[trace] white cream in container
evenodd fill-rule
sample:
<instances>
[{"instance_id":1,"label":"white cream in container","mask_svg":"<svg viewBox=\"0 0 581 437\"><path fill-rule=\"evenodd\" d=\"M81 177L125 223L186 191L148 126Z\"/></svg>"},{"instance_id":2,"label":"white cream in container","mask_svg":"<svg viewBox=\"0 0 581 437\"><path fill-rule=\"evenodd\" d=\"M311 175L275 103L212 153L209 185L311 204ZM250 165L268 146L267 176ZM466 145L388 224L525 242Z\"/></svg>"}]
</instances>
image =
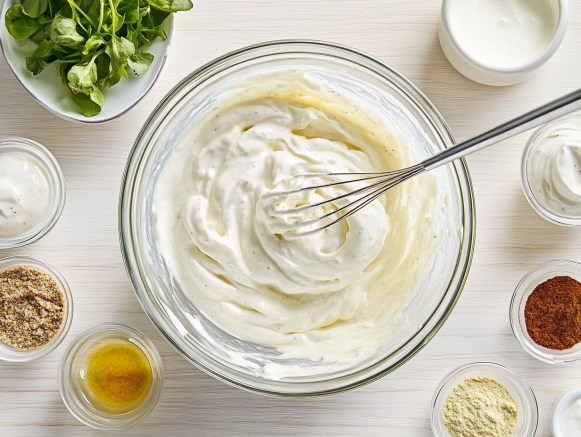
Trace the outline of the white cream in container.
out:
<instances>
[{"instance_id":1,"label":"white cream in container","mask_svg":"<svg viewBox=\"0 0 581 437\"><path fill-rule=\"evenodd\" d=\"M14 237L25 233L39 224L48 208L51 195L48 177L41 164L34 157L21 153L8 153L0 154L0 237Z\"/></svg>"},{"instance_id":2,"label":"white cream in container","mask_svg":"<svg viewBox=\"0 0 581 437\"><path fill-rule=\"evenodd\" d=\"M551 222L563 225L581 225L581 112L577 112L544 126L536 131L523 151L522 166L522 182L524 192L534 209L542 216Z\"/></svg>"},{"instance_id":3,"label":"white cream in container","mask_svg":"<svg viewBox=\"0 0 581 437\"><path fill-rule=\"evenodd\" d=\"M65 187L64 176L60 167L54 156L45 147L34 141L25 138L13 137L0 138L0 249L20 247L37 241L49 232L58 220L64 207L65 199Z\"/></svg>"},{"instance_id":4,"label":"white cream in container","mask_svg":"<svg viewBox=\"0 0 581 437\"><path fill-rule=\"evenodd\" d=\"M577 388L564 395L555 407L551 423L551 429L553 437L576 437L581 435L581 388Z\"/></svg>"},{"instance_id":5,"label":"white cream in container","mask_svg":"<svg viewBox=\"0 0 581 437\"><path fill-rule=\"evenodd\" d=\"M439 32L440 41L444 52L454 67L468 78L483 84L497 86L516 84L524 80L552 57L560 45L565 35L568 21L568 0L444 0L442 6L442 17Z\"/></svg>"},{"instance_id":6,"label":"white cream in container","mask_svg":"<svg viewBox=\"0 0 581 437\"><path fill-rule=\"evenodd\" d=\"M581 435L581 399L578 399L566 410L562 420L563 424L563 429L567 436L577 436Z\"/></svg>"}]
</instances>

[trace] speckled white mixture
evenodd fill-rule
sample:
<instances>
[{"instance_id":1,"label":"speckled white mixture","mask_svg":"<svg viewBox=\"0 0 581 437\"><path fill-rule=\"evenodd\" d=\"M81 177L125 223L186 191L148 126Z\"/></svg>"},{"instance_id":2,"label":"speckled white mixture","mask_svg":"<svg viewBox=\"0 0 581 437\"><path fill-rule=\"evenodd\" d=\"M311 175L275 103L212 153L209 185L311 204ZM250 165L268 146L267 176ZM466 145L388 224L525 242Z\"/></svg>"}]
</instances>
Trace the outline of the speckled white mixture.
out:
<instances>
[{"instance_id":1,"label":"speckled white mixture","mask_svg":"<svg viewBox=\"0 0 581 437\"><path fill-rule=\"evenodd\" d=\"M415 178L328 231L304 238L292 239L283 216L272 216L272 203L263 197L278 186L281 180L297 174L317 172L370 172L402 168L419 162L419 156L396 126L389 125L355 94L347 96L338 91L314 69L290 68L260 72L234 83L222 91L212 108L195 120L167 162L156 185L153 206L156 236L162 254L182 287L200 311L226 332L247 341L277 348L283 357L298 358L327 364L328 372L347 367L372 355L398 330L399 316L428 270L437 247L450 231L446 226L447 203L442 202L435 174L427 173ZM286 207L336 196L346 190L342 185L320 191L288 197ZM275 379L304 370L265 366L265 376ZM323 210L308 211L308 217L323 214Z\"/></svg>"},{"instance_id":2,"label":"speckled white mixture","mask_svg":"<svg viewBox=\"0 0 581 437\"><path fill-rule=\"evenodd\" d=\"M51 194L48 179L40 163L30 156L22 153L1 153L0 158L0 237L7 238L19 236L30 230L40 223L48 208Z\"/></svg>"}]
</instances>

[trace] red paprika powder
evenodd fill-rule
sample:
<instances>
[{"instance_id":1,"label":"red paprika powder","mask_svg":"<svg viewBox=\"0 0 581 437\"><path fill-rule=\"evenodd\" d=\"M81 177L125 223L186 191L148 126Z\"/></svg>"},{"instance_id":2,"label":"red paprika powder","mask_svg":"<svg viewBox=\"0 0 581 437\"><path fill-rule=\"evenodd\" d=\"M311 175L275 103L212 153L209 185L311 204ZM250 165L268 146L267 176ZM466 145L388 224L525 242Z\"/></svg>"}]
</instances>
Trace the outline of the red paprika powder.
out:
<instances>
[{"instance_id":1,"label":"red paprika powder","mask_svg":"<svg viewBox=\"0 0 581 437\"><path fill-rule=\"evenodd\" d=\"M581 341L581 282L567 276L557 276L538 285L528 298L525 307L525 318L528 334L535 343L546 348L556 350L563 350L571 348Z\"/></svg>"}]
</instances>

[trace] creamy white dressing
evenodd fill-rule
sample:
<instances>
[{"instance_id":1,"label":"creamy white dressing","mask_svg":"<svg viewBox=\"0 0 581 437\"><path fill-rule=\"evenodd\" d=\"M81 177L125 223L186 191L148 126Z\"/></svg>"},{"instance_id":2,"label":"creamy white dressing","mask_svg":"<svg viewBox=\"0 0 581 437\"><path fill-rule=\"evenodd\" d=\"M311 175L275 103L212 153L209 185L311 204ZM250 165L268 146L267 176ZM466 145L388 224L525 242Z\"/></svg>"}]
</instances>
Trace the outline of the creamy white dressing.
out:
<instances>
[{"instance_id":1,"label":"creamy white dressing","mask_svg":"<svg viewBox=\"0 0 581 437\"><path fill-rule=\"evenodd\" d=\"M450 0L452 30L460 44L468 54L480 62L495 67L512 67L523 64L539 55L549 45L557 29L559 17L559 8L557 0Z\"/></svg>"},{"instance_id":2,"label":"creamy white dressing","mask_svg":"<svg viewBox=\"0 0 581 437\"><path fill-rule=\"evenodd\" d=\"M349 95L330 84L328 72L311 68L284 68L253 74L222 89L206 112L195 117L168 160L156 184L152 208L158 247L173 275L199 311L229 334L254 344L275 348L281 358L306 360L327 366L323 373L346 368L371 356L394 337L404 322L403 310L428 274L442 239L457 239L457 229L451 229L446 218L448 201L441 191L435 173L427 173L413 179L326 232L295 240L287 216L272 216L273 207L280 208L280 200L264 197L273 190L296 187L302 181L280 182L293 175L322 172L369 172L398 169L420 162L418 150L395 124L389 124L355 91ZM285 199L285 208L340 195L347 188L341 185L319 191L294 195ZM308 367L268 364L261 369L263 375L272 379L309 373ZM305 218L324 214L321 209L309 212Z\"/></svg>"},{"instance_id":3,"label":"creamy white dressing","mask_svg":"<svg viewBox=\"0 0 581 437\"><path fill-rule=\"evenodd\" d=\"M574 218L581 216L581 113L576 113L557 123L547 126L536 140L529 153L528 172L528 179L531 190L539 202L548 210L558 215Z\"/></svg>"},{"instance_id":4,"label":"creamy white dressing","mask_svg":"<svg viewBox=\"0 0 581 437\"><path fill-rule=\"evenodd\" d=\"M0 153L0 238L9 238L21 235L30 230L40 223L48 208L51 194L48 178L39 162L30 155L23 153Z\"/></svg>"},{"instance_id":5,"label":"creamy white dressing","mask_svg":"<svg viewBox=\"0 0 581 437\"><path fill-rule=\"evenodd\" d=\"M562 428L566 437L576 437L581 435L581 398L572 404L565 412L562 419Z\"/></svg>"}]
</instances>

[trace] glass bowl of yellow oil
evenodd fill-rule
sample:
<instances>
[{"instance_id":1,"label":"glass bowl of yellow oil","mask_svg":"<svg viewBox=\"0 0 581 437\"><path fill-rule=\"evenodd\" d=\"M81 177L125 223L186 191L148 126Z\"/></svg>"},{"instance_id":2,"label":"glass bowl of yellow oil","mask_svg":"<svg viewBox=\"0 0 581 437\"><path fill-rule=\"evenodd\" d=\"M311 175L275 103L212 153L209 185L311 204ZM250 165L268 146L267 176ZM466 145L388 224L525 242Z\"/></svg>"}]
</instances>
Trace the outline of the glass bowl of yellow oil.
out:
<instances>
[{"instance_id":1,"label":"glass bowl of yellow oil","mask_svg":"<svg viewBox=\"0 0 581 437\"><path fill-rule=\"evenodd\" d=\"M94 428L108 430L124 429L135 425L154 409L162 393L164 380L164 373L162 361L153 343L138 330L124 325L96 325L81 332L73 339L65 351L61 360L59 371L59 386L62 399L69 410L79 421Z\"/></svg>"}]
</instances>

